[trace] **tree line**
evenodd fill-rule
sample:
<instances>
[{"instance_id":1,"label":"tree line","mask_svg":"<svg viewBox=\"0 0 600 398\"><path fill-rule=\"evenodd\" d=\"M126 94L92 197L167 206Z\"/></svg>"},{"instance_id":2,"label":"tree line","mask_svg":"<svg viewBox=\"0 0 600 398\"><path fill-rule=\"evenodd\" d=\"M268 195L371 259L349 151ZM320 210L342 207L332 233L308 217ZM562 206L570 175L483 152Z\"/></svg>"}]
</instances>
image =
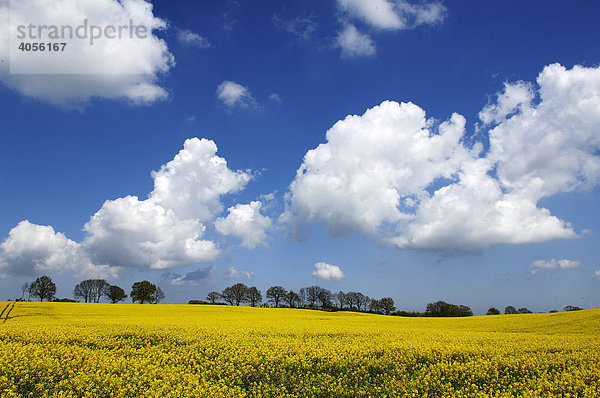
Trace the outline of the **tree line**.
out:
<instances>
[{"instance_id":1,"label":"tree line","mask_svg":"<svg viewBox=\"0 0 600 398\"><path fill-rule=\"evenodd\" d=\"M220 292L213 291L208 294L205 301L191 300L189 304L221 304L220 299L233 306L238 306L246 303L253 307L262 306L297 308L316 308L328 310L347 310L388 314L395 312L394 300L389 297L378 299L371 298L359 292L340 292L335 293L319 286L311 286L302 288L297 291L287 290L281 286L273 286L267 289L265 293L266 302L263 304L263 295L255 286L249 287L242 283L237 283L224 289Z\"/></svg>"},{"instance_id":2,"label":"tree line","mask_svg":"<svg viewBox=\"0 0 600 398\"><path fill-rule=\"evenodd\" d=\"M473 312L469 306L452 304L441 301L428 303L424 313L416 312L396 311L394 300L390 297L375 299L355 291L347 292L339 291L335 293L316 285L302 288L296 292L280 286L273 286L267 289L265 294L266 302L263 302L263 295L255 286L249 287L242 283L237 283L220 291L213 291L208 294L205 301L190 299L189 304L224 304L221 300L230 305L248 304L253 307L264 306L299 308L312 308L326 310L346 310L390 315L413 316L454 317L472 316ZM112 303L124 301L128 296L121 287L109 284L105 279L87 279L77 284L73 290L73 298L82 300L86 303L99 303L104 296ZM27 293L27 301L36 296L41 301L76 301L69 299L59 299L55 297L57 285L45 274L32 282L25 283L22 287L22 301ZM157 304L164 300L165 294L159 286L145 280L133 284L129 297L133 303L152 303ZM525 307L517 309L513 306L507 306L503 314L525 314L533 312ZM494 307L490 307L485 315L499 315L500 311ZM583 310L579 307L568 305L562 310L567 311Z\"/></svg>"},{"instance_id":3,"label":"tree line","mask_svg":"<svg viewBox=\"0 0 600 398\"><path fill-rule=\"evenodd\" d=\"M529 314L534 312L525 307L517 309L513 306L506 306L503 314L513 315L514 314ZM567 305L562 309L566 312L581 310L584 308L575 306ZM494 307L490 307L485 315L500 315L500 311ZM556 310L551 310L550 313L554 313L559 312Z\"/></svg>"},{"instance_id":4,"label":"tree line","mask_svg":"<svg viewBox=\"0 0 600 398\"><path fill-rule=\"evenodd\" d=\"M128 296L122 288L118 286L109 284L105 279L87 279L77 284L73 290L73 298L82 300L86 303L99 303L104 296L113 303L117 303L125 300ZM25 300L26 293L28 302L32 297L36 297L41 301L76 301L68 299L59 299L55 297L56 291L56 285L49 276L44 275L32 282L28 282L21 286L22 294L21 300ZM158 286L146 280L133 283L130 296L133 303L139 302L140 304L149 303L157 304L166 298L163 290Z\"/></svg>"}]
</instances>

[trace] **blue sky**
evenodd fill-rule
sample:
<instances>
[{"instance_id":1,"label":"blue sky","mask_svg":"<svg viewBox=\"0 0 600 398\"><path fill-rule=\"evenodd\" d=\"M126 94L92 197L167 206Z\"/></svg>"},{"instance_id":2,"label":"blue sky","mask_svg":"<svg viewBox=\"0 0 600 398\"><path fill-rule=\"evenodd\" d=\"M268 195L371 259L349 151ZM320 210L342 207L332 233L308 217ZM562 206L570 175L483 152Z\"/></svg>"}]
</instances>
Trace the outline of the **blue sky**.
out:
<instances>
[{"instance_id":1,"label":"blue sky","mask_svg":"<svg viewBox=\"0 0 600 398\"><path fill-rule=\"evenodd\" d=\"M117 68L114 75L63 74L18 75L9 73L8 31L2 33L0 84L1 125L0 142L0 298L20 297L20 285L46 272L58 283L58 297L70 297L74 284L86 277L102 277L129 290L132 282L147 278L163 287L167 302L182 303L240 281L263 290L277 283L291 289L317 284L335 291L359 290L372 297L392 296L401 310L423 310L428 302L439 300L468 305L481 315L492 305L502 309L508 305L542 311L576 305L588 308L600 305L598 249L600 158L600 79L597 17L600 6L593 2L528 1L480 2L412 2L399 0L154 2L113 0L121 19L134 15L155 28L149 74L133 74L127 56L145 58L132 47L120 55L108 53L101 43L92 55L60 58L84 72L93 64ZM103 9L80 9L91 21L103 19ZM8 15L8 0L0 1L0 18ZM19 15L34 20L45 13L42 5L38 15ZM65 19L75 13L64 7Z\"/></svg>"}]
</instances>

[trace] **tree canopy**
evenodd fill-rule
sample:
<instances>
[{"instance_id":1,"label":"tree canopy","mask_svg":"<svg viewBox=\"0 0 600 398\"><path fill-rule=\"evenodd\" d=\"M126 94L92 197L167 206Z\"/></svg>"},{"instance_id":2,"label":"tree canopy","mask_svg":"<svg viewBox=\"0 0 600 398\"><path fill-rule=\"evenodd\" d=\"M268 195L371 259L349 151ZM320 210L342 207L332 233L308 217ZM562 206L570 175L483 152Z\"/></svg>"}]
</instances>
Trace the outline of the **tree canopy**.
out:
<instances>
[{"instance_id":1,"label":"tree canopy","mask_svg":"<svg viewBox=\"0 0 600 398\"><path fill-rule=\"evenodd\" d=\"M110 287L106 280L100 279L89 279L83 281L76 285L73 291L74 297L83 299L86 303L90 302L97 303L100 301L101 297L107 294Z\"/></svg>"},{"instance_id":2,"label":"tree canopy","mask_svg":"<svg viewBox=\"0 0 600 398\"><path fill-rule=\"evenodd\" d=\"M284 299L287 294L287 290L280 286L273 286L269 288L268 288L266 292L266 296L269 301L273 303L275 307L279 307L279 305Z\"/></svg>"},{"instance_id":3,"label":"tree canopy","mask_svg":"<svg viewBox=\"0 0 600 398\"><path fill-rule=\"evenodd\" d=\"M106 294L107 297L113 304L122 301L126 298L127 298L127 295L123 289L118 286L114 285L111 285L108 289L107 293Z\"/></svg>"},{"instance_id":4,"label":"tree canopy","mask_svg":"<svg viewBox=\"0 0 600 398\"><path fill-rule=\"evenodd\" d=\"M209 292L206 298L207 300L210 304L216 304L219 299L221 299L221 295L220 293L215 291L210 291L212 292Z\"/></svg>"},{"instance_id":5,"label":"tree canopy","mask_svg":"<svg viewBox=\"0 0 600 398\"><path fill-rule=\"evenodd\" d=\"M38 278L30 284L29 289L32 296L37 297L42 301L46 300L51 301L54 296L56 292L56 286L50 277L45 275Z\"/></svg>"},{"instance_id":6,"label":"tree canopy","mask_svg":"<svg viewBox=\"0 0 600 398\"><path fill-rule=\"evenodd\" d=\"M507 306L505 309L504 313L507 314L516 314L518 313L516 308L513 306Z\"/></svg>"},{"instance_id":7,"label":"tree canopy","mask_svg":"<svg viewBox=\"0 0 600 398\"><path fill-rule=\"evenodd\" d=\"M248 287L244 284L238 283L234 285L226 288L221 292L221 297L231 305L239 306L241 302L242 303L248 301Z\"/></svg>"},{"instance_id":8,"label":"tree canopy","mask_svg":"<svg viewBox=\"0 0 600 398\"><path fill-rule=\"evenodd\" d=\"M248 301L252 307L259 306L262 301L262 293L255 287L249 287L248 290L247 295Z\"/></svg>"},{"instance_id":9,"label":"tree canopy","mask_svg":"<svg viewBox=\"0 0 600 398\"><path fill-rule=\"evenodd\" d=\"M155 298L154 296L157 289L156 285L146 280L139 282L135 282L132 286L132 290L130 294L133 303L138 302L141 304L154 302Z\"/></svg>"},{"instance_id":10,"label":"tree canopy","mask_svg":"<svg viewBox=\"0 0 600 398\"><path fill-rule=\"evenodd\" d=\"M443 301L438 301L436 302L427 304L425 315L431 316L442 317L452 317L471 316L473 315L472 311L469 306L450 304Z\"/></svg>"}]
</instances>

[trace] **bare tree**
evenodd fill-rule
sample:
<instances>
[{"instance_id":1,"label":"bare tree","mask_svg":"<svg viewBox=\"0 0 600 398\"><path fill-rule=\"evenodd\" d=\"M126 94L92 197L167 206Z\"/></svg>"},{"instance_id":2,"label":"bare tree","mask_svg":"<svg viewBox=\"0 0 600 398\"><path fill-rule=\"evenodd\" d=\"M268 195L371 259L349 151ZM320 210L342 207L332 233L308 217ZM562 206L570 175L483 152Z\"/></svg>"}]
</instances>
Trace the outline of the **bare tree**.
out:
<instances>
[{"instance_id":1,"label":"bare tree","mask_svg":"<svg viewBox=\"0 0 600 398\"><path fill-rule=\"evenodd\" d=\"M367 297L363 294L359 292L356 292L356 302L357 308L359 311L362 310L366 310L366 307L368 303L368 297Z\"/></svg>"},{"instance_id":2,"label":"bare tree","mask_svg":"<svg viewBox=\"0 0 600 398\"><path fill-rule=\"evenodd\" d=\"M219 299L221 299L221 295L219 292L213 291L211 292L209 292L207 296L207 300L212 304L216 304Z\"/></svg>"},{"instance_id":3,"label":"bare tree","mask_svg":"<svg viewBox=\"0 0 600 398\"><path fill-rule=\"evenodd\" d=\"M321 287L317 286L312 286L305 288L306 295L306 299L309 305L314 307L317 302L319 299L319 295L322 289Z\"/></svg>"},{"instance_id":4,"label":"bare tree","mask_svg":"<svg viewBox=\"0 0 600 398\"><path fill-rule=\"evenodd\" d=\"M225 288L221 294L221 297L225 300L231 305L239 306L240 303L248 301L248 287L244 284L238 283L230 287Z\"/></svg>"},{"instance_id":5,"label":"bare tree","mask_svg":"<svg viewBox=\"0 0 600 398\"><path fill-rule=\"evenodd\" d=\"M250 287L248 290L248 302L249 300L251 306L254 307L258 305L262 302L262 295L260 291L255 287Z\"/></svg>"},{"instance_id":6,"label":"bare tree","mask_svg":"<svg viewBox=\"0 0 600 398\"><path fill-rule=\"evenodd\" d=\"M91 302L92 291L91 280L86 280L79 283L74 287L73 291L73 295L76 299L79 298L83 299L85 303Z\"/></svg>"},{"instance_id":7,"label":"bare tree","mask_svg":"<svg viewBox=\"0 0 600 398\"><path fill-rule=\"evenodd\" d=\"M369 302L368 307L369 311L374 313L383 314L384 310L383 309L383 305L381 301L382 300L372 299Z\"/></svg>"},{"instance_id":8,"label":"bare tree","mask_svg":"<svg viewBox=\"0 0 600 398\"><path fill-rule=\"evenodd\" d=\"M332 294L328 289L321 288L321 289L318 295L318 300L320 303L321 307L330 307L333 295Z\"/></svg>"},{"instance_id":9,"label":"bare tree","mask_svg":"<svg viewBox=\"0 0 600 398\"><path fill-rule=\"evenodd\" d=\"M74 298L82 298L86 303L90 302L98 303L102 297L108 293L110 286L105 280L101 279L89 279L83 281L76 285L73 291Z\"/></svg>"},{"instance_id":10,"label":"bare tree","mask_svg":"<svg viewBox=\"0 0 600 398\"><path fill-rule=\"evenodd\" d=\"M53 298L56 292L56 286L53 282L50 277L45 275L38 278L33 282L32 282L30 287L31 295L38 297L43 302L45 298L49 301Z\"/></svg>"},{"instance_id":11,"label":"bare tree","mask_svg":"<svg viewBox=\"0 0 600 398\"><path fill-rule=\"evenodd\" d=\"M154 294L152 302L155 304L161 303L159 302L165 299L165 295L162 289L158 286L157 286Z\"/></svg>"},{"instance_id":12,"label":"bare tree","mask_svg":"<svg viewBox=\"0 0 600 398\"><path fill-rule=\"evenodd\" d=\"M22 295L21 299L24 299L25 293L28 293L30 288L30 283L26 282L26 283L22 285L21 289L22 291Z\"/></svg>"},{"instance_id":13,"label":"bare tree","mask_svg":"<svg viewBox=\"0 0 600 398\"><path fill-rule=\"evenodd\" d=\"M291 290L285 295L284 300L288 305L291 309L297 307L300 303L300 298L298 294Z\"/></svg>"},{"instance_id":14,"label":"bare tree","mask_svg":"<svg viewBox=\"0 0 600 398\"><path fill-rule=\"evenodd\" d=\"M396 309L394 304L394 300L390 297L385 297L380 300L380 301L382 305L383 312L387 315L391 314Z\"/></svg>"},{"instance_id":15,"label":"bare tree","mask_svg":"<svg viewBox=\"0 0 600 398\"><path fill-rule=\"evenodd\" d=\"M280 286L273 286L266 290L266 296L269 301L274 303L275 307L279 307L280 301L281 303L284 299L287 293L286 289Z\"/></svg>"},{"instance_id":16,"label":"bare tree","mask_svg":"<svg viewBox=\"0 0 600 398\"><path fill-rule=\"evenodd\" d=\"M235 305L235 301L232 289L231 287L226 287L220 294L221 298L222 298L230 305Z\"/></svg>"},{"instance_id":17,"label":"bare tree","mask_svg":"<svg viewBox=\"0 0 600 398\"><path fill-rule=\"evenodd\" d=\"M340 310L343 310L344 306L345 304L346 306L346 295L343 291L339 291L334 296L338 304Z\"/></svg>"},{"instance_id":18,"label":"bare tree","mask_svg":"<svg viewBox=\"0 0 600 398\"><path fill-rule=\"evenodd\" d=\"M358 309L357 306L357 302L358 300L356 296L358 294L355 292L349 292L345 295L346 303L350 310L354 310Z\"/></svg>"},{"instance_id":19,"label":"bare tree","mask_svg":"<svg viewBox=\"0 0 600 398\"><path fill-rule=\"evenodd\" d=\"M361 310L366 309L367 301L367 297L361 293L359 292L350 292L346 295L348 305L349 305L350 309L357 310Z\"/></svg>"},{"instance_id":20,"label":"bare tree","mask_svg":"<svg viewBox=\"0 0 600 398\"><path fill-rule=\"evenodd\" d=\"M305 306L307 302L306 297L307 296L305 288L301 288L299 291L298 295L300 300L300 306L303 307Z\"/></svg>"}]
</instances>

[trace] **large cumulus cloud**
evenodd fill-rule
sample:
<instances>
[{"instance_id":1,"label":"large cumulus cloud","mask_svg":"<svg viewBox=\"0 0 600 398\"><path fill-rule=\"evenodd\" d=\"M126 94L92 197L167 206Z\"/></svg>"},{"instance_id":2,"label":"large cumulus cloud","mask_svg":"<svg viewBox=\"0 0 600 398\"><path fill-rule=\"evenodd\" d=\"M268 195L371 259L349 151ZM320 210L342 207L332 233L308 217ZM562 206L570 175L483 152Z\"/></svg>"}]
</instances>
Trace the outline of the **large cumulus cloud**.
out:
<instances>
[{"instance_id":1,"label":"large cumulus cloud","mask_svg":"<svg viewBox=\"0 0 600 398\"><path fill-rule=\"evenodd\" d=\"M600 130L600 69L575 66L571 71L556 63L545 67L538 77L536 86L522 82L507 84L496 100L481 111L480 117L489 134L490 146L485 153L481 144L469 147L464 143L465 119L456 113L437 127L416 104L387 101L366 111L362 116L350 116L334 125L326 134L327 142L307 152L288 193L287 208L281 219L297 229L308 223L323 222L332 236L360 233L385 244L391 244L403 249L420 249L440 251L477 250L499 244L523 244L577 236L571 225L551 214L550 210L539 206L540 200L558 193L596 186L600 175Z\"/></svg>"},{"instance_id":2,"label":"large cumulus cloud","mask_svg":"<svg viewBox=\"0 0 600 398\"><path fill-rule=\"evenodd\" d=\"M0 0L0 57L4 62L0 64L0 82L24 95L65 107L80 107L92 98L123 99L135 104L145 104L168 98L168 91L159 85L159 78L174 65L174 59L165 42L153 33L167 28L167 22L154 16L152 3L142 0L108 0L102 1L36 0L18 1ZM147 37L131 37L125 34L119 39L99 39L92 45L86 40L66 39L67 45L64 51L55 54L43 53L28 54L25 74L9 74L10 36L10 24L27 26L31 24L78 27L85 22L101 27L130 25L130 21L137 26L145 26L149 32ZM17 73L24 73L18 68Z\"/></svg>"},{"instance_id":3,"label":"large cumulus cloud","mask_svg":"<svg viewBox=\"0 0 600 398\"><path fill-rule=\"evenodd\" d=\"M25 274L74 270L82 274L113 275L126 268L151 269L166 269L213 261L219 254L219 249L213 241L204 237L206 231L223 211L222 196L243 190L252 177L249 171L231 170L228 166L226 160L216 154L217 146L212 140L193 138L185 141L183 149L169 162L153 173L154 189L145 200L130 196L106 201L83 227L87 234L82 242L75 242L48 226L41 226L24 221L11 230L8 237L0 246L0 275ZM249 205L237 205L231 209L251 209L250 224L270 225L271 219L260 214L260 202L253 202ZM242 218L228 226L227 233L244 237L249 226ZM267 237L263 231L260 235L245 238L246 246L254 247Z\"/></svg>"}]
</instances>

